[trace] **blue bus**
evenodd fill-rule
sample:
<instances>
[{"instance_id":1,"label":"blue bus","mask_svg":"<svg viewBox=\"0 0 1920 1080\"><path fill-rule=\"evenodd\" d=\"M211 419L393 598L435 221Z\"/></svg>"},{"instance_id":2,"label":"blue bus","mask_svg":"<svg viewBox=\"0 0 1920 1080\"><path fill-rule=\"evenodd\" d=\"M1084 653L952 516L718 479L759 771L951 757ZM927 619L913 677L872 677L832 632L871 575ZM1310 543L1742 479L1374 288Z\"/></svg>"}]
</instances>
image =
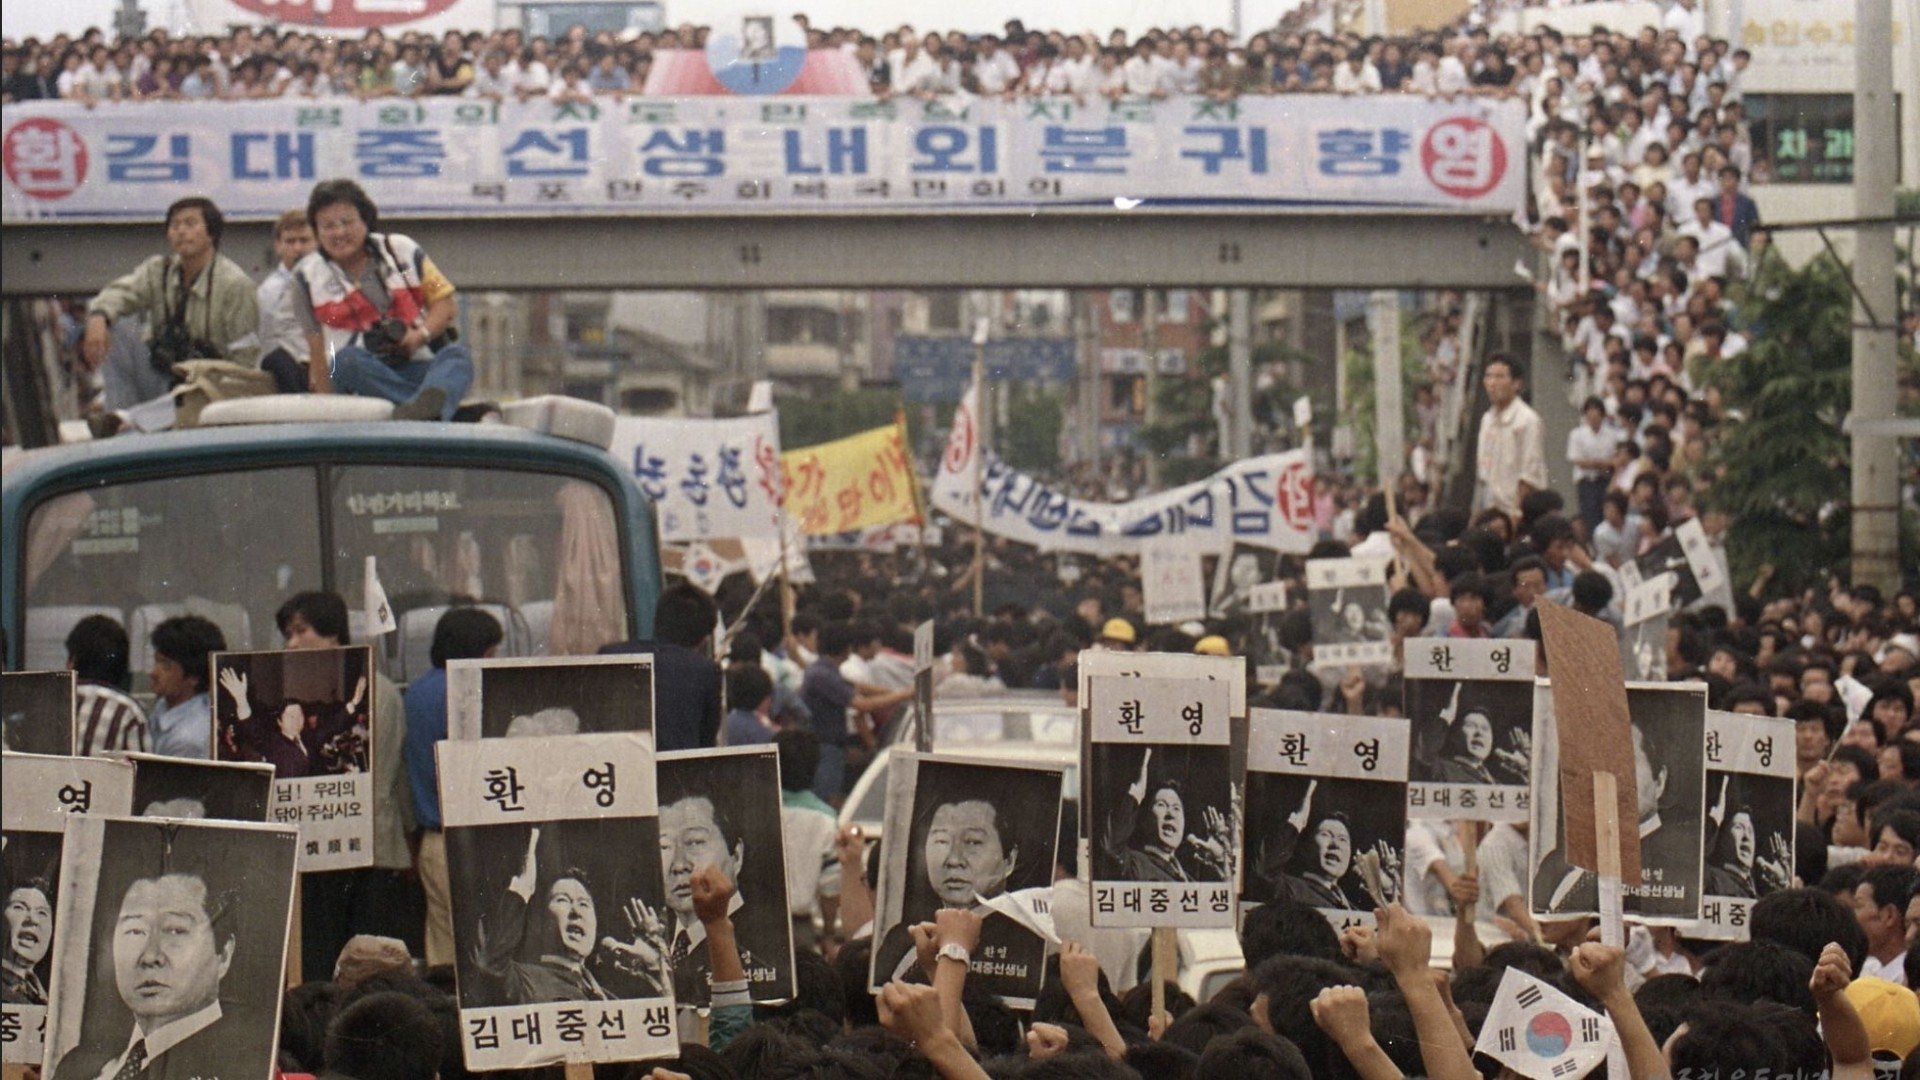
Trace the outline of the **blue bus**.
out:
<instances>
[{"instance_id":1,"label":"blue bus","mask_svg":"<svg viewBox=\"0 0 1920 1080\"><path fill-rule=\"evenodd\" d=\"M180 614L201 614L221 627L231 650L280 648L274 613L288 596L307 589L329 589L347 598L356 642L372 642L387 674L403 684L428 668L433 626L451 604L477 604L496 614L506 632L501 655L568 655L594 652L606 643L650 635L661 573L653 509L633 480L600 446L503 424L440 424L384 421L259 423L130 436L9 453L0 484L0 601L9 671L64 668L66 634L81 617L109 614L129 629L136 691L146 690L151 659L147 636L159 621ZM376 640L365 636L362 598L369 564L388 598L399 629Z\"/></svg>"}]
</instances>

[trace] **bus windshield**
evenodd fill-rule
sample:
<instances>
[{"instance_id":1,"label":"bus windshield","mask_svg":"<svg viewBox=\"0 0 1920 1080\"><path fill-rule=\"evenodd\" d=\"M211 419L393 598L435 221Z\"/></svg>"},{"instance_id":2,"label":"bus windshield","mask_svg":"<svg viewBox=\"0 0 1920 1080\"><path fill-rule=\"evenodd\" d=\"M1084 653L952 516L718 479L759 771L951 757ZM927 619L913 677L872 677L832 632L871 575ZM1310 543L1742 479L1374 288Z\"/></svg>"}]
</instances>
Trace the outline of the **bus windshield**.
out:
<instances>
[{"instance_id":1,"label":"bus windshield","mask_svg":"<svg viewBox=\"0 0 1920 1080\"><path fill-rule=\"evenodd\" d=\"M289 595L327 587L347 599L354 640L367 643L363 598L369 557L395 615L399 630L372 642L385 671L402 683L427 670L434 625L452 603L477 603L496 615L505 631L502 655L587 654L630 635L616 516L608 493L588 481L533 470L402 464L350 464L283 467L176 476L94 487L44 500L28 513L25 557L25 668L63 668L66 634L79 619L97 612L113 616L128 628L135 687L144 690L151 661L148 637L159 621L180 614L199 614L220 626L230 650L280 648L275 613Z\"/></svg>"}]
</instances>

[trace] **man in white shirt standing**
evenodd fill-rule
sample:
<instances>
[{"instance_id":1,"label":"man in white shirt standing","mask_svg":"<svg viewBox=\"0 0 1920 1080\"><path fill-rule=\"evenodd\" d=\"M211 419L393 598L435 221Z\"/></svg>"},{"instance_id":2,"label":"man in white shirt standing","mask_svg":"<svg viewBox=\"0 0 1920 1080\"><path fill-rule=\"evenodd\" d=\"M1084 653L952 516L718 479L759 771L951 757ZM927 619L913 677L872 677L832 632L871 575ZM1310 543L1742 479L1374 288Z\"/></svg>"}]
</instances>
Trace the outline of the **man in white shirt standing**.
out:
<instances>
[{"instance_id":1,"label":"man in white shirt standing","mask_svg":"<svg viewBox=\"0 0 1920 1080\"><path fill-rule=\"evenodd\" d=\"M1714 218L1711 201L1705 197L1694 201L1694 220L1681 231L1682 235L1694 237L1699 245L1695 265L1702 277L1727 279L1734 263L1744 265L1744 254L1730 228Z\"/></svg>"},{"instance_id":2,"label":"man in white shirt standing","mask_svg":"<svg viewBox=\"0 0 1920 1080\"><path fill-rule=\"evenodd\" d=\"M296 300L291 267L316 248L316 239L303 207L286 210L275 223L273 243L277 264L257 288L261 368L273 376L277 391L283 393L303 393L308 391L308 380L305 333L297 317Z\"/></svg>"},{"instance_id":3,"label":"man in white shirt standing","mask_svg":"<svg viewBox=\"0 0 1920 1080\"><path fill-rule=\"evenodd\" d=\"M1519 397L1525 378L1517 361L1505 353L1496 353L1485 362L1483 384L1491 406L1481 419L1477 447L1478 479L1477 508L1494 508L1517 517L1521 501L1528 494L1547 487L1542 425L1538 414Z\"/></svg>"},{"instance_id":4,"label":"man in white shirt standing","mask_svg":"<svg viewBox=\"0 0 1920 1080\"><path fill-rule=\"evenodd\" d=\"M1582 423L1569 431L1566 453L1569 464L1575 469L1578 512L1590 536L1604 516L1604 502L1619 434L1606 425L1606 407L1598 396L1589 396L1582 405Z\"/></svg>"},{"instance_id":5,"label":"man in white shirt standing","mask_svg":"<svg viewBox=\"0 0 1920 1080\"><path fill-rule=\"evenodd\" d=\"M1380 93L1382 88L1378 69L1367 60L1364 50L1356 47L1349 52L1335 68L1333 79L1334 92L1346 95L1361 93Z\"/></svg>"},{"instance_id":6,"label":"man in white shirt standing","mask_svg":"<svg viewBox=\"0 0 1920 1080\"><path fill-rule=\"evenodd\" d=\"M1127 60L1122 69L1125 93L1130 98L1137 100L1161 99L1167 96L1163 80L1162 61L1155 53L1155 46L1151 38L1141 38L1136 42L1132 57Z\"/></svg>"}]
</instances>

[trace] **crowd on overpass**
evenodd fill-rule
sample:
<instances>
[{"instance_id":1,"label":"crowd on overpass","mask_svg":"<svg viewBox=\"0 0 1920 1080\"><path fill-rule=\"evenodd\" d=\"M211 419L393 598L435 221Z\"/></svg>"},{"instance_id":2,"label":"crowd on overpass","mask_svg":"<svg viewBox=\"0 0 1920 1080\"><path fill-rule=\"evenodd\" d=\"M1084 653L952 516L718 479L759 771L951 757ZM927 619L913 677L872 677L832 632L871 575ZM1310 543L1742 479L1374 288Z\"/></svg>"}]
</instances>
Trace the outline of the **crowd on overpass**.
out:
<instances>
[{"instance_id":1,"label":"crowd on overpass","mask_svg":"<svg viewBox=\"0 0 1920 1080\"><path fill-rule=\"evenodd\" d=\"M1445 31L1388 36L1316 29L1323 4L1306 5L1272 28L1257 29L1241 39L1198 25L1157 27L1141 35L1035 27L1011 19L1000 34L970 34L904 26L883 30L814 26L798 16L809 49L845 51L864 72L875 96L925 99L1071 97L1083 103L1145 101L1202 94L1224 102L1243 95L1289 93L1411 93L1439 97L1515 95L1548 117L1566 103L1599 95L1612 101L1655 80L1675 96L1675 113L1691 124L1715 83L1734 101L1746 55L1707 35L1699 0L1672 0L1661 25L1634 36L1489 33L1483 19L1514 4L1483 0L1471 16ZM373 29L358 38L326 36L301 27L238 28L224 35L174 36L161 28L139 37L113 39L99 29L5 43L4 100L72 99L89 104L174 100L311 99L459 96L504 100L578 100L643 93L656 51L704 48L709 27L686 24L654 32L589 33L579 25L552 39L511 29L431 34Z\"/></svg>"}]
</instances>

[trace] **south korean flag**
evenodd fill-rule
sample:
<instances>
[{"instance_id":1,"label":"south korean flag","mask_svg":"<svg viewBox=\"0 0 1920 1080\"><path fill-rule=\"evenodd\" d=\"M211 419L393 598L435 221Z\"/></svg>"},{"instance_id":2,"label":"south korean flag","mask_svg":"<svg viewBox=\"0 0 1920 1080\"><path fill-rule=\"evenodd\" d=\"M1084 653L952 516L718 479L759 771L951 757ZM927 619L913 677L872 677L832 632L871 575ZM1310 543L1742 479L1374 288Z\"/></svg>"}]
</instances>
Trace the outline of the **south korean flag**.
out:
<instances>
[{"instance_id":1,"label":"south korean flag","mask_svg":"<svg viewBox=\"0 0 1920 1080\"><path fill-rule=\"evenodd\" d=\"M1611 1020L1582 1006L1552 986L1511 967L1505 973L1474 1050L1490 1056L1528 1080L1576 1080L1593 1070L1606 1056L1608 1047L1615 1037Z\"/></svg>"}]
</instances>

